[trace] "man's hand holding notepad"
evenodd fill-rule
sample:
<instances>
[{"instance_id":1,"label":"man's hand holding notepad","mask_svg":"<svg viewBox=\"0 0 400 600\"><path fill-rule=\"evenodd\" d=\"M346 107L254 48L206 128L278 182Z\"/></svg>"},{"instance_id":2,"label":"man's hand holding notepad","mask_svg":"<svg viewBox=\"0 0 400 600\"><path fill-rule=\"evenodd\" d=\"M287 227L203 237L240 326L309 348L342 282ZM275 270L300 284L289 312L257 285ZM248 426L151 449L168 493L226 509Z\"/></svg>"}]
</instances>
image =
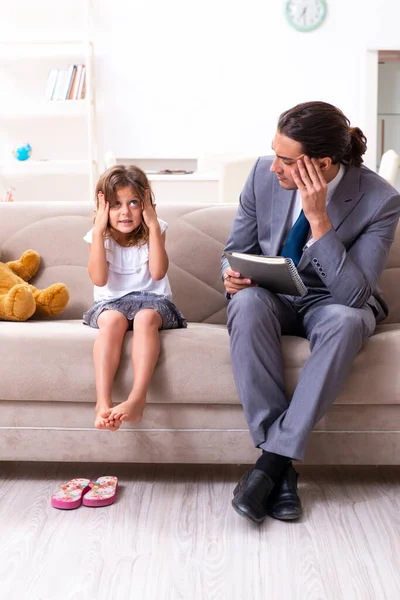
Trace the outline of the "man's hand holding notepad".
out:
<instances>
[{"instance_id":1,"label":"man's hand holding notepad","mask_svg":"<svg viewBox=\"0 0 400 600\"><path fill-rule=\"evenodd\" d=\"M290 258L280 257L270 257L232 252L225 252L224 255L227 259L231 268L240 273L241 277L250 279L254 283L272 292L277 293L298 296L305 296L307 293L307 289L300 277L298 272L293 262Z\"/></svg>"}]
</instances>

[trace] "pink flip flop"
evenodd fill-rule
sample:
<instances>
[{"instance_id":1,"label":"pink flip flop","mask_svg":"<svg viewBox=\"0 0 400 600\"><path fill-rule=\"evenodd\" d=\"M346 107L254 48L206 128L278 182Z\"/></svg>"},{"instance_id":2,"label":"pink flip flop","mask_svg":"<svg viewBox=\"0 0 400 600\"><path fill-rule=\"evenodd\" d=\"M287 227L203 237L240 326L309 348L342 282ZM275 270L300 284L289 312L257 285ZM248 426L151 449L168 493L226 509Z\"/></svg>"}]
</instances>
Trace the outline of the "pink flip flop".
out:
<instances>
[{"instance_id":1,"label":"pink flip flop","mask_svg":"<svg viewBox=\"0 0 400 600\"><path fill-rule=\"evenodd\" d=\"M90 490L91 483L89 479L78 478L70 480L68 483L60 486L59 490L51 496L51 505L56 508L68 510L78 508L82 503L82 496Z\"/></svg>"},{"instance_id":2,"label":"pink flip flop","mask_svg":"<svg viewBox=\"0 0 400 600\"><path fill-rule=\"evenodd\" d=\"M83 505L93 507L99 507L111 505L115 501L118 487L118 478L113 476L104 476L97 479L97 481L91 484L91 489L83 498Z\"/></svg>"}]
</instances>

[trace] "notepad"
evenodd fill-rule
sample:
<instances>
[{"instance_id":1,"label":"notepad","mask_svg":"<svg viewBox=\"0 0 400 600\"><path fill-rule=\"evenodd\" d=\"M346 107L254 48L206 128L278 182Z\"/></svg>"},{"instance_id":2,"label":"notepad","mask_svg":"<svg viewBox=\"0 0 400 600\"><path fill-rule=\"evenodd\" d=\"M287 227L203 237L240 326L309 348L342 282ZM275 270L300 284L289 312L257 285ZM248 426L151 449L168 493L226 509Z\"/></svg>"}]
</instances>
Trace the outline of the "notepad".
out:
<instances>
[{"instance_id":1,"label":"notepad","mask_svg":"<svg viewBox=\"0 0 400 600\"><path fill-rule=\"evenodd\" d=\"M242 277L250 279L255 283L272 292L277 293L304 297L307 293L307 289L298 272L296 267L290 258L280 257L271 257L233 252L223 252L233 270L240 273Z\"/></svg>"}]
</instances>

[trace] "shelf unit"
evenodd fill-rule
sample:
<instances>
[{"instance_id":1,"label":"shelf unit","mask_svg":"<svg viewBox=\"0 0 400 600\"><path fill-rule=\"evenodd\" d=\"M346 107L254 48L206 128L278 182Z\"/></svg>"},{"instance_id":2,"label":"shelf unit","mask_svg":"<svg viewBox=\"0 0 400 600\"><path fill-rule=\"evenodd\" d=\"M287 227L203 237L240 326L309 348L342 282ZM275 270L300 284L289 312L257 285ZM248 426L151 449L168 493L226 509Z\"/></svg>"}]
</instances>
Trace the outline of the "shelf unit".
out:
<instances>
[{"instance_id":1,"label":"shelf unit","mask_svg":"<svg viewBox=\"0 0 400 600\"><path fill-rule=\"evenodd\" d=\"M18 178L30 176L61 175L86 174L90 167L90 160L36 160L31 160L24 161L4 162L2 166L2 173L4 177L11 178Z\"/></svg>"},{"instance_id":2,"label":"shelf unit","mask_svg":"<svg viewBox=\"0 0 400 600\"><path fill-rule=\"evenodd\" d=\"M23 105L14 104L9 106L5 105L2 109L2 118L18 120L19 119L62 117L83 117L87 115L88 111L88 105L87 98L82 100L48 101L42 100L30 105L28 108Z\"/></svg>"},{"instance_id":3,"label":"shelf unit","mask_svg":"<svg viewBox=\"0 0 400 600\"><path fill-rule=\"evenodd\" d=\"M96 129L96 115L94 65L93 21L93 0L84 0L84 16L79 37L72 31L70 36L62 33L57 37L56 27L51 37L40 36L45 32L38 31L28 39L15 37L11 39L0 38L0 68L17 69L19 73L15 87L27 85L23 79L23 73L26 66L27 77L36 89L36 93L27 94L19 93L0 96L0 129L10 132L9 139L13 134L13 129L39 130L36 139L21 139L21 144L29 142L33 147L32 157L25 161L19 161L12 156L13 147L5 146L0 161L0 177L3 181L3 187L8 186L18 187L22 179L33 177L37 183L39 177L66 175L70 177L74 175L87 176L87 192L82 192L82 196L93 198L95 185L98 175L98 147ZM84 100L60 100L46 101L44 95L47 81L34 81L35 69L47 69L47 73L53 68L57 68L60 63L65 64L86 64L86 94ZM76 123L75 127L87 146L87 153L82 143L74 144L70 142L70 150L63 153L63 136L70 132L72 124L71 118ZM44 150L44 140L47 134L54 136L56 131L57 151L53 153L53 148ZM41 147L38 153L34 153L37 147Z\"/></svg>"},{"instance_id":4,"label":"shelf unit","mask_svg":"<svg viewBox=\"0 0 400 600\"><path fill-rule=\"evenodd\" d=\"M36 39L27 40L22 38L20 39L6 39L2 38L0 42L0 58L11 60L18 60L26 58L28 56L31 58L48 58L77 57L81 55L83 45L90 43L89 40L81 39L65 39L57 40L56 38Z\"/></svg>"}]
</instances>

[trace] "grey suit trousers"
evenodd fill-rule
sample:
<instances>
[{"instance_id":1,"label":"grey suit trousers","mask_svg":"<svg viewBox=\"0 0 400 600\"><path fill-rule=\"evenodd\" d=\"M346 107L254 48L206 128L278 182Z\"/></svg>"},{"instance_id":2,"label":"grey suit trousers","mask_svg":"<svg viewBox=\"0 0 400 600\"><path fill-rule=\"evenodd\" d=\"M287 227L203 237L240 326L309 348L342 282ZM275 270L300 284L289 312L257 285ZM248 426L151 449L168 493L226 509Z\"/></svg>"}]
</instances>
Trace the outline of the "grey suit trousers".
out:
<instances>
[{"instance_id":1,"label":"grey suit trousers","mask_svg":"<svg viewBox=\"0 0 400 600\"><path fill-rule=\"evenodd\" d=\"M295 299L277 295L258 287L249 287L235 294L228 304L228 328L230 336L233 372L238 392L255 446L265 450L295 459L303 460L309 435L314 425L324 414L339 394L351 369L352 362L365 340L374 332L376 321L371 307L367 305L359 309L337 304L315 303L299 315ZM306 336L310 343L311 354L301 372L298 383L290 403L285 396L284 369L281 346L281 334Z\"/></svg>"}]
</instances>

